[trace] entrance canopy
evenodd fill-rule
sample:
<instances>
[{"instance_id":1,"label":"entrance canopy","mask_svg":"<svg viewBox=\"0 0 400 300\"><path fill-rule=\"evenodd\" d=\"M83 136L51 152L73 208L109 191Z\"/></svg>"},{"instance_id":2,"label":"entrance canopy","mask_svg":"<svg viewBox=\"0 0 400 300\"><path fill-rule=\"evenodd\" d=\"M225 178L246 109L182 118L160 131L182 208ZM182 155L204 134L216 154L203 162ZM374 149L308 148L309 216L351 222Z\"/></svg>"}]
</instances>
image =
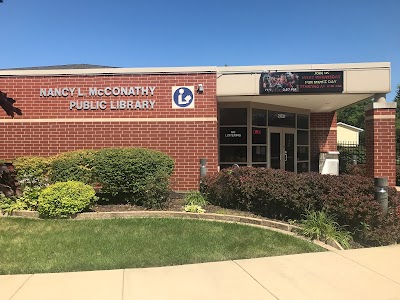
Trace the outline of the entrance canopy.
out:
<instances>
[{"instance_id":1,"label":"entrance canopy","mask_svg":"<svg viewBox=\"0 0 400 300\"><path fill-rule=\"evenodd\" d=\"M390 63L383 62L381 63L324 64L316 65L294 65L227 67L217 67L217 96L218 102L251 102L304 109L313 112L330 112L374 96L374 94L385 94L390 92ZM278 83L282 79L283 83Z\"/></svg>"}]
</instances>

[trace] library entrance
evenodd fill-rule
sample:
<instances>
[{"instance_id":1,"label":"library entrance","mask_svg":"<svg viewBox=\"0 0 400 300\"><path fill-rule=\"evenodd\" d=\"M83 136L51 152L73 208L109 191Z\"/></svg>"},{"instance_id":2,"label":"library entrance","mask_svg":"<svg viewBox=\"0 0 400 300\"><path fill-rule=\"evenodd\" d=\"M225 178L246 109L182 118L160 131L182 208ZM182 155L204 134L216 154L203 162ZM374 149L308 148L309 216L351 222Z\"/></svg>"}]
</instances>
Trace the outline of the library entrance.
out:
<instances>
[{"instance_id":1,"label":"library entrance","mask_svg":"<svg viewBox=\"0 0 400 300\"><path fill-rule=\"evenodd\" d=\"M296 170L294 166L295 162L295 129L275 129L271 128L269 131L269 141L270 149L269 153L270 161L270 168L276 169L280 169L293 172Z\"/></svg>"},{"instance_id":2,"label":"library entrance","mask_svg":"<svg viewBox=\"0 0 400 300\"><path fill-rule=\"evenodd\" d=\"M253 104L243 104L244 107L238 107L234 104L224 104L219 109L219 163L220 169L231 167L235 165L242 166L263 167L284 170L294 172L309 172L310 166L309 160L310 156L309 137L309 115L305 113L298 113L281 110L270 110L270 106L264 106L265 110L258 105L253 108Z\"/></svg>"}]
</instances>

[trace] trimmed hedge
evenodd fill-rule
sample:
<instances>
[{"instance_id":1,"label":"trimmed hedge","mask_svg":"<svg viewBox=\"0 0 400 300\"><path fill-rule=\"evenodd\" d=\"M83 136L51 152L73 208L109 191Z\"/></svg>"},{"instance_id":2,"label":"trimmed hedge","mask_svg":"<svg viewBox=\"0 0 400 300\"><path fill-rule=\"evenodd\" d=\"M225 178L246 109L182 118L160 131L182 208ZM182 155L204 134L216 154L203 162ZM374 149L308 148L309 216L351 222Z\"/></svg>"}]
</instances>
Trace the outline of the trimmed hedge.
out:
<instances>
[{"instance_id":1,"label":"trimmed hedge","mask_svg":"<svg viewBox=\"0 0 400 300\"><path fill-rule=\"evenodd\" d=\"M93 170L95 166L94 165L94 161L97 151L98 150L79 150L70 152L62 153L51 158L50 171L49 178L51 182L55 182L78 181L83 182L87 184L92 184L95 182Z\"/></svg>"},{"instance_id":2,"label":"trimmed hedge","mask_svg":"<svg viewBox=\"0 0 400 300\"><path fill-rule=\"evenodd\" d=\"M95 171L95 179L102 186L101 193L108 198L115 198L132 203L143 205L150 207L162 205L167 200L169 192L168 188L169 184L169 178L173 172L174 162L171 157L161 152L148 149L134 148L115 148L113 149L102 149L97 152L94 161Z\"/></svg>"},{"instance_id":3,"label":"trimmed hedge","mask_svg":"<svg viewBox=\"0 0 400 300\"><path fill-rule=\"evenodd\" d=\"M364 164L357 164L355 165L349 165L347 169L347 174L352 175L362 176L366 177L366 165Z\"/></svg>"},{"instance_id":4,"label":"trimmed hedge","mask_svg":"<svg viewBox=\"0 0 400 300\"><path fill-rule=\"evenodd\" d=\"M97 200L94 189L90 186L78 181L70 181L66 182L59 182L47 187L42 191L40 193L38 201L38 212L41 217L50 218L64 218L83 211L86 209Z\"/></svg>"},{"instance_id":5,"label":"trimmed hedge","mask_svg":"<svg viewBox=\"0 0 400 300\"><path fill-rule=\"evenodd\" d=\"M117 203L126 202L152 207L160 206L167 201L169 194L169 178L173 172L174 162L168 155L158 151L148 149L136 148L107 148L98 150L82 150L65 153L56 156L51 160L50 169L50 182L74 180L101 187L99 195L103 200L117 202Z\"/></svg>"},{"instance_id":6,"label":"trimmed hedge","mask_svg":"<svg viewBox=\"0 0 400 300\"><path fill-rule=\"evenodd\" d=\"M13 165L15 169L17 177L18 182L23 186L35 187L38 186L44 186L48 181L49 166L50 160L49 158L33 156L22 156L24 157L19 157L13 160Z\"/></svg>"},{"instance_id":7,"label":"trimmed hedge","mask_svg":"<svg viewBox=\"0 0 400 300\"><path fill-rule=\"evenodd\" d=\"M393 243L400 240L400 205L399 196L394 189L390 189L389 200L389 212L387 216L383 216L380 206L374 199L373 179L360 176L341 175L337 176L323 175L316 173L306 173L298 174L277 170L262 168L242 167L231 169L225 169L216 174L206 176L202 183L202 189L210 203L229 208L236 208L248 211L264 216L281 220L300 219L308 211L323 211L335 217L336 221L347 230L352 232L355 239L363 243L371 245L380 245Z\"/></svg>"}]
</instances>

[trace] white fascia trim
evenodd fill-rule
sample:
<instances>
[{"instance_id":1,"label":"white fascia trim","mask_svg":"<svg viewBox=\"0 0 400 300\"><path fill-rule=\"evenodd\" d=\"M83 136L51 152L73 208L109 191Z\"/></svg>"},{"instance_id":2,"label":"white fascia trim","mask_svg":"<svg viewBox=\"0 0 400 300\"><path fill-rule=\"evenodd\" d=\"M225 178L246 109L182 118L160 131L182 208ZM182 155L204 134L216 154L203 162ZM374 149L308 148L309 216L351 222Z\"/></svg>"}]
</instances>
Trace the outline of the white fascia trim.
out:
<instances>
[{"instance_id":1,"label":"white fascia trim","mask_svg":"<svg viewBox=\"0 0 400 300\"><path fill-rule=\"evenodd\" d=\"M360 128L347 124L342 122L338 122L337 125L342 125L342 126L350 128L360 132L365 131L361 128Z\"/></svg>"},{"instance_id":2,"label":"white fascia trim","mask_svg":"<svg viewBox=\"0 0 400 300\"><path fill-rule=\"evenodd\" d=\"M0 76L52 76L75 75L113 75L136 74L183 74L206 73L216 73L216 67L166 67L164 68L109 68L87 69L64 69L42 70L0 70Z\"/></svg>"}]
</instances>

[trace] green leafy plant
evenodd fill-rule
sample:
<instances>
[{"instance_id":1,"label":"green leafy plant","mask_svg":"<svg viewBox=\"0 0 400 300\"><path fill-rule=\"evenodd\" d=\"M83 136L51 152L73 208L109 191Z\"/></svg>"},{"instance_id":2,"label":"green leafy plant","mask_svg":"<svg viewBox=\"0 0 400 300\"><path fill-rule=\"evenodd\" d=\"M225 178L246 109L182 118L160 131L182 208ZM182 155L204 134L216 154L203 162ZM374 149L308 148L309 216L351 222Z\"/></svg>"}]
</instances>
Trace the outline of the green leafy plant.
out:
<instances>
[{"instance_id":1,"label":"green leafy plant","mask_svg":"<svg viewBox=\"0 0 400 300\"><path fill-rule=\"evenodd\" d=\"M86 209L97 200L94 189L90 186L78 181L69 181L67 182L59 182L45 188L40 194L38 200L38 212L41 217L50 218L64 218L83 211Z\"/></svg>"},{"instance_id":2,"label":"green leafy plant","mask_svg":"<svg viewBox=\"0 0 400 300\"><path fill-rule=\"evenodd\" d=\"M48 184L49 162L50 161L48 158L32 156L25 156L23 157L19 157L13 160L13 165L15 168L16 173L18 182L23 188L28 187L43 187Z\"/></svg>"},{"instance_id":3,"label":"green leafy plant","mask_svg":"<svg viewBox=\"0 0 400 300\"><path fill-rule=\"evenodd\" d=\"M104 198L120 202L126 202L149 207L160 206L166 202L169 191L169 179L172 173L174 165L173 159L166 154L158 151L148 149L136 148L110 148L100 150L96 153L94 161L94 178L101 186L101 194Z\"/></svg>"},{"instance_id":4,"label":"green leafy plant","mask_svg":"<svg viewBox=\"0 0 400 300\"><path fill-rule=\"evenodd\" d=\"M40 193L43 189L42 187L30 187L28 186L24 188L23 194L21 197L17 198L17 202L20 203L20 210L37 210L38 202L39 197Z\"/></svg>"},{"instance_id":5,"label":"green leafy plant","mask_svg":"<svg viewBox=\"0 0 400 300\"><path fill-rule=\"evenodd\" d=\"M91 184L95 183L94 174L94 162L95 156L98 150L78 150L59 154L53 157L50 164L50 171L49 175L51 183L59 182L74 181L78 181L83 182L87 184Z\"/></svg>"},{"instance_id":6,"label":"green leafy plant","mask_svg":"<svg viewBox=\"0 0 400 300\"><path fill-rule=\"evenodd\" d=\"M311 211L303 216L306 217L299 222L300 228L299 233L311 239L314 239L322 241L337 241L343 248L348 249L350 248L350 243L351 237L350 233L341 229L338 223L334 221L334 219L322 211Z\"/></svg>"},{"instance_id":7,"label":"green leafy plant","mask_svg":"<svg viewBox=\"0 0 400 300\"><path fill-rule=\"evenodd\" d=\"M184 209L186 212L197 213L204 213L205 211L206 210L201 207L202 206L190 204L189 205L185 205Z\"/></svg>"},{"instance_id":8,"label":"green leafy plant","mask_svg":"<svg viewBox=\"0 0 400 300\"><path fill-rule=\"evenodd\" d=\"M15 202L15 197L6 197L0 190L0 210L2 214L10 214L14 208Z\"/></svg>"},{"instance_id":9,"label":"green leafy plant","mask_svg":"<svg viewBox=\"0 0 400 300\"><path fill-rule=\"evenodd\" d=\"M144 206L149 208L156 207L161 207L167 202L170 193L169 184L169 179L172 173L174 165L173 159L165 153L149 149L135 148L106 148L97 150L81 150L60 154L53 158L50 165L51 170L50 175L51 182L75 180L83 182L99 188L98 194L102 201L118 203L131 203Z\"/></svg>"},{"instance_id":10,"label":"green leafy plant","mask_svg":"<svg viewBox=\"0 0 400 300\"><path fill-rule=\"evenodd\" d=\"M208 203L201 193L198 191L191 191L185 195L184 200L185 205L195 205L204 206L208 204Z\"/></svg>"}]
</instances>

